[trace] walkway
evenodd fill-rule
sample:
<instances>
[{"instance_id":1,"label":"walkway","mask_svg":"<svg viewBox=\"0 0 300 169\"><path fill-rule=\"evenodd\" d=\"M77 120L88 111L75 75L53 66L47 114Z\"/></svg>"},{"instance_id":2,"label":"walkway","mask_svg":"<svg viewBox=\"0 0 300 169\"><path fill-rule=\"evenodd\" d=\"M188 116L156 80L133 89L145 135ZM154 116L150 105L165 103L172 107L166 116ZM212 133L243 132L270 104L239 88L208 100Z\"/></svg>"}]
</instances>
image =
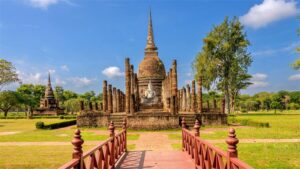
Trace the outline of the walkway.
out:
<instances>
[{"instance_id":1,"label":"walkway","mask_svg":"<svg viewBox=\"0 0 300 169\"><path fill-rule=\"evenodd\" d=\"M170 169L193 169L194 167L194 162L186 153L179 151L131 151L126 154L123 160L121 160L119 164L121 164L116 167L118 169Z\"/></svg>"}]
</instances>

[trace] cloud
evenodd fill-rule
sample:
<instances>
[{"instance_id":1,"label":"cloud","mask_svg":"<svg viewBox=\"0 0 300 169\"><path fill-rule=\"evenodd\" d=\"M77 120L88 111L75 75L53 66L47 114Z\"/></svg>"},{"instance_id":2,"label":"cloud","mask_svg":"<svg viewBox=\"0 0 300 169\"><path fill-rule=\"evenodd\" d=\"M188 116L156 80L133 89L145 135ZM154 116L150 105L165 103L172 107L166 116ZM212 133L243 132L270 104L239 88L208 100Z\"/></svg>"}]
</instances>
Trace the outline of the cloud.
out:
<instances>
[{"instance_id":1,"label":"cloud","mask_svg":"<svg viewBox=\"0 0 300 169\"><path fill-rule=\"evenodd\" d=\"M61 70L68 72L69 70L68 66L66 65L62 65L61 68Z\"/></svg>"},{"instance_id":2,"label":"cloud","mask_svg":"<svg viewBox=\"0 0 300 169\"><path fill-rule=\"evenodd\" d=\"M265 0L260 4L256 4L252 7L250 9L247 14L244 15L240 17L240 21L246 26L248 26L256 29L262 27L266 26L271 23L286 18L297 15L299 13L299 9L297 9L296 3L294 0L288 1L290 0Z\"/></svg>"},{"instance_id":3,"label":"cloud","mask_svg":"<svg viewBox=\"0 0 300 169\"><path fill-rule=\"evenodd\" d=\"M51 74L53 74L57 71L54 69L50 69L47 71Z\"/></svg>"},{"instance_id":4,"label":"cloud","mask_svg":"<svg viewBox=\"0 0 300 169\"><path fill-rule=\"evenodd\" d=\"M295 81L300 80L300 72L299 74L295 74L290 76L288 79L288 80Z\"/></svg>"},{"instance_id":5,"label":"cloud","mask_svg":"<svg viewBox=\"0 0 300 169\"><path fill-rule=\"evenodd\" d=\"M300 42L293 42L286 46L281 47L274 49L267 49L259 51L253 52L252 55L255 56L270 56L275 55L279 53L295 53L297 47L300 46Z\"/></svg>"},{"instance_id":6,"label":"cloud","mask_svg":"<svg viewBox=\"0 0 300 169\"><path fill-rule=\"evenodd\" d=\"M249 86L252 88L260 88L268 86L270 84L265 80L267 79L267 75L262 73L255 73L257 74L253 74L251 79L251 83L253 83L253 84Z\"/></svg>"},{"instance_id":7,"label":"cloud","mask_svg":"<svg viewBox=\"0 0 300 169\"><path fill-rule=\"evenodd\" d=\"M31 6L35 8L37 8L44 9L44 10L48 9L49 6L52 5L58 4L59 2L63 2L69 5L75 6L76 5L72 2L68 0L25 0L25 4L26 3Z\"/></svg>"},{"instance_id":8,"label":"cloud","mask_svg":"<svg viewBox=\"0 0 300 169\"><path fill-rule=\"evenodd\" d=\"M28 83L37 84L46 84L47 80L46 75L39 72L35 73L27 73L19 71L17 71L18 76L22 83L24 84Z\"/></svg>"},{"instance_id":9,"label":"cloud","mask_svg":"<svg viewBox=\"0 0 300 169\"><path fill-rule=\"evenodd\" d=\"M111 67L106 68L102 71L102 75L103 74L109 78L115 78L124 76L124 72L121 72L120 68L115 66L111 66Z\"/></svg>"},{"instance_id":10,"label":"cloud","mask_svg":"<svg viewBox=\"0 0 300 169\"><path fill-rule=\"evenodd\" d=\"M59 78L56 78L55 80L55 84L58 85L62 86L67 84L67 82Z\"/></svg>"},{"instance_id":11,"label":"cloud","mask_svg":"<svg viewBox=\"0 0 300 169\"><path fill-rule=\"evenodd\" d=\"M73 78L69 78L68 81L69 81L75 86L80 88L83 87L89 86L93 84L95 80L96 79L90 79L86 77L71 77Z\"/></svg>"}]
</instances>

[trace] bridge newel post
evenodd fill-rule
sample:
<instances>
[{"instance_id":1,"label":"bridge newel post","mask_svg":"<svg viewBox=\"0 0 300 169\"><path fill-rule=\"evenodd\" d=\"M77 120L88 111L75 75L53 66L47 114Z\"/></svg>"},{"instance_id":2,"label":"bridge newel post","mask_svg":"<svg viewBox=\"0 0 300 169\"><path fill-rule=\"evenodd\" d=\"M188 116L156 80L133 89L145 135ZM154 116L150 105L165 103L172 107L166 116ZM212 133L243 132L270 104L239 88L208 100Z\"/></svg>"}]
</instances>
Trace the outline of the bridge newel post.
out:
<instances>
[{"instance_id":1,"label":"bridge newel post","mask_svg":"<svg viewBox=\"0 0 300 169\"><path fill-rule=\"evenodd\" d=\"M114 169L115 167L115 127L113 121L111 121L109 125L110 138L111 136L112 138L111 142L111 146L110 161L111 169Z\"/></svg>"},{"instance_id":2,"label":"bridge newel post","mask_svg":"<svg viewBox=\"0 0 300 169\"><path fill-rule=\"evenodd\" d=\"M183 116L181 121L182 133L182 151L185 151L185 134L184 133L186 132L183 130L187 128L186 124L185 119Z\"/></svg>"},{"instance_id":3,"label":"bridge newel post","mask_svg":"<svg viewBox=\"0 0 300 169\"><path fill-rule=\"evenodd\" d=\"M127 121L126 116L123 121L122 129L123 129L125 133L125 137L124 140L125 138L124 143L124 149L126 153L127 151Z\"/></svg>"},{"instance_id":4,"label":"bridge newel post","mask_svg":"<svg viewBox=\"0 0 300 169\"><path fill-rule=\"evenodd\" d=\"M198 157L199 159L198 154L197 139L198 136L199 138L200 134L200 124L197 118L195 121L194 128L193 126L194 130L194 133L195 131L194 136L194 141L193 146L194 150L193 155L194 153L194 158L195 166L199 165L198 164L198 160L199 162Z\"/></svg>"},{"instance_id":5,"label":"bridge newel post","mask_svg":"<svg viewBox=\"0 0 300 169\"><path fill-rule=\"evenodd\" d=\"M226 140L227 146L228 144L227 153L227 168L230 169L231 169L231 164L230 159L233 158L237 158L238 156L237 145L239 141L236 137L235 130L236 129L230 128L229 131L228 136Z\"/></svg>"},{"instance_id":6,"label":"bridge newel post","mask_svg":"<svg viewBox=\"0 0 300 169\"><path fill-rule=\"evenodd\" d=\"M76 169L80 169L83 168L82 157L83 152L82 149L82 145L84 142L84 141L81 137L81 133L79 129L77 129L74 134L74 136L71 142L73 145L74 146L72 156L73 159L79 159L79 163L76 167Z\"/></svg>"}]
</instances>

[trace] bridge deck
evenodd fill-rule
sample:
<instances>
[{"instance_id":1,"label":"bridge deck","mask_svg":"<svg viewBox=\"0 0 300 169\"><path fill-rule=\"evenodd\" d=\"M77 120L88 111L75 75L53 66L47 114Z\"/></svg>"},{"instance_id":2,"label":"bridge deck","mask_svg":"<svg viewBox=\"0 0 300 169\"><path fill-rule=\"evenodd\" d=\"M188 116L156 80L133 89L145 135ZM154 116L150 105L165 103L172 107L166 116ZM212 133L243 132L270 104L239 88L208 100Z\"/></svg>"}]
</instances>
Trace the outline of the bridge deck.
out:
<instances>
[{"instance_id":1,"label":"bridge deck","mask_svg":"<svg viewBox=\"0 0 300 169\"><path fill-rule=\"evenodd\" d=\"M149 150L151 151L129 151L120 162L118 166L115 168L120 169L171 169L193 169L194 167L194 162L186 153L179 151L153 151Z\"/></svg>"}]
</instances>

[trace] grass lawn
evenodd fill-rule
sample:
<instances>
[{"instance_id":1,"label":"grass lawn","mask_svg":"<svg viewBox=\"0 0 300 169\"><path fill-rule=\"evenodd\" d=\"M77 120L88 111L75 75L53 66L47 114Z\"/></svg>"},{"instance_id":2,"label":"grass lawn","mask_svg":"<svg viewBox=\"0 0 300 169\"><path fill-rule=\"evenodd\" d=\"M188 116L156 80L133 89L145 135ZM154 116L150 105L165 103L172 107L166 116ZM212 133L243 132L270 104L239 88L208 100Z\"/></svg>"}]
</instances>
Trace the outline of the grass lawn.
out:
<instances>
[{"instance_id":1,"label":"grass lawn","mask_svg":"<svg viewBox=\"0 0 300 169\"><path fill-rule=\"evenodd\" d=\"M0 119L0 132L16 132L15 134L9 135L1 135L0 142L32 142L55 141L69 141L72 139L74 132L76 128L75 126L70 128L63 129L49 130L39 130L35 128L35 123L38 121L42 121L46 123L51 123L55 122L66 121L59 119L29 119L31 120L25 119ZM82 138L87 141L95 141L99 140L100 141L104 140L108 138L109 132L105 132L103 127L99 129L97 128L83 128L81 130ZM139 138L139 134L128 134L128 140L136 140ZM103 134L98 134L96 130L102 131Z\"/></svg>"},{"instance_id":2,"label":"grass lawn","mask_svg":"<svg viewBox=\"0 0 300 169\"><path fill-rule=\"evenodd\" d=\"M238 155L241 160L252 166L257 169L293 169L300 168L300 157L299 159L300 151L300 143L239 143L238 146ZM173 150L181 150L182 148L181 142L177 144L172 144ZM224 144L214 144L219 147L225 151L227 150L227 146L224 142Z\"/></svg>"}]
</instances>

